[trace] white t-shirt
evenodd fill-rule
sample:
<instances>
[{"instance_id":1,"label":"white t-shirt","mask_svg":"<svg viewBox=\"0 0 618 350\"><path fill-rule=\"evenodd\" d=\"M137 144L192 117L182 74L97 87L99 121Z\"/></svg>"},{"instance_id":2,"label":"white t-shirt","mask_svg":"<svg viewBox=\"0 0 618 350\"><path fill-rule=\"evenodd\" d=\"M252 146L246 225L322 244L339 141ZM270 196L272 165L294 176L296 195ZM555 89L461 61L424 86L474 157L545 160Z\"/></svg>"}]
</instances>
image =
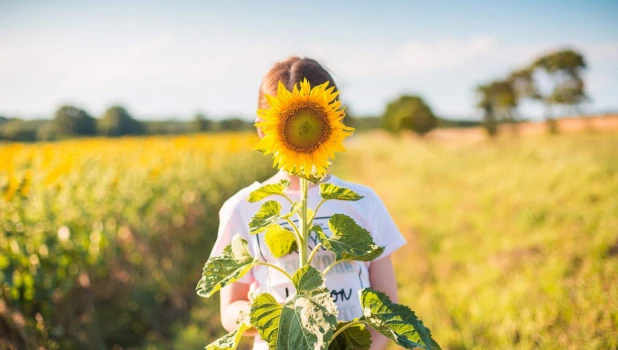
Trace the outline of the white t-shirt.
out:
<instances>
[{"instance_id":1,"label":"white t-shirt","mask_svg":"<svg viewBox=\"0 0 618 350\"><path fill-rule=\"evenodd\" d=\"M350 189L365 197L357 201L329 200L321 206L314 220L314 224L320 225L326 236L333 235L328 226L328 219L335 213L346 214L371 233L376 245L385 247L383 254L374 261L387 256L407 242L401 234L378 195L369 187L345 181L331 174L326 182ZM281 267L292 275L298 268L298 253L294 252L279 259L272 256L264 240L264 233L249 235L248 223L265 201L276 200L282 205L281 213L287 213L290 209L290 203L280 196L271 196L259 202L253 203L246 201L250 193L263 184L255 182L249 186L241 190L225 202L220 211L220 224L217 239L210 256L219 256L237 232L248 241L250 253L259 259ZM338 309L338 319L346 321L362 316L362 310L359 302L358 291L370 286L368 272L370 262L346 261L335 266L328 274L325 282ZM250 291L254 296L267 291L282 303L296 292L290 281L280 272L259 264L237 282L250 284ZM322 248L313 257L312 265L322 271L334 261L334 254ZM320 202L319 186L309 186L308 195L308 207L314 209ZM300 192L288 189L284 192L294 201L300 200ZM267 343L256 337L254 349L268 349ZM319 241L312 233L308 245L309 253ZM287 222L282 220L279 225L290 228ZM292 220L297 224L297 219L295 215Z\"/></svg>"}]
</instances>

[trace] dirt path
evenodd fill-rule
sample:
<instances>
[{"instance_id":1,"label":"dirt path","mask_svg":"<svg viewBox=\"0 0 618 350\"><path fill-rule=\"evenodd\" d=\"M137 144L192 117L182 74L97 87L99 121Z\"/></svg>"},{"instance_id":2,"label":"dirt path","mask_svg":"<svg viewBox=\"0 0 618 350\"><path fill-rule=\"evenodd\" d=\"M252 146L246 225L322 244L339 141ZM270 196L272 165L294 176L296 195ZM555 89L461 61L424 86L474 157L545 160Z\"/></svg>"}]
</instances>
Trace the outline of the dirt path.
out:
<instances>
[{"instance_id":1,"label":"dirt path","mask_svg":"<svg viewBox=\"0 0 618 350\"><path fill-rule=\"evenodd\" d=\"M590 131L601 132L618 130L618 115L600 115L598 116L574 117L561 118L557 120L559 132L569 133L573 132ZM439 128L432 131L427 135L428 138L440 140L443 139L451 139L455 138L473 141L483 139L487 137L485 130L479 126L475 128ZM526 122L519 124L518 135L531 135L547 133L547 125L542 121L538 122ZM507 135L512 134L510 125L503 125L500 129L500 134Z\"/></svg>"}]
</instances>

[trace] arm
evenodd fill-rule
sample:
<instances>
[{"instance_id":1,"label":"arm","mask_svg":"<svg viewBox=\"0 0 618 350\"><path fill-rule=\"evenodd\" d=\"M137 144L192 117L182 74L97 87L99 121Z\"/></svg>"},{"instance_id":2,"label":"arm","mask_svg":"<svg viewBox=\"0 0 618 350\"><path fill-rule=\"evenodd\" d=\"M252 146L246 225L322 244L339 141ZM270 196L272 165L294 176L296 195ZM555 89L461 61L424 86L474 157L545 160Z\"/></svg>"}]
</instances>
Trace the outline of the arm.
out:
<instances>
[{"instance_id":1,"label":"arm","mask_svg":"<svg viewBox=\"0 0 618 350\"><path fill-rule=\"evenodd\" d=\"M221 322L223 326L229 333L239 328L237 322L241 314L247 315L250 310L248 295L250 284L235 282L225 287L220 290L220 306ZM245 336L255 336L257 333L255 329L251 328L244 333Z\"/></svg>"},{"instance_id":2,"label":"arm","mask_svg":"<svg viewBox=\"0 0 618 350\"><path fill-rule=\"evenodd\" d=\"M398 297L396 279L390 255L370 263L369 268L369 277L371 288L383 292L389 297L392 302L397 303L398 301ZM381 350L386 348L390 341L390 340L370 327L368 327L372 335L372 343L371 350Z\"/></svg>"},{"instance_id":3,"label":"arm","mask_svg":"<svg viewBox=\"0 0 618 350\"><path fill-rule=\"evenodd\" d=\"M219 291L220 297L220 314L222 327L230 332L238 328L238 320L241 315L247 315L250 311L249 300L248 295L251 283L253 279L251 271L238 281L230 284L224 287ZM220 223L216 241L211 252L210 256L217 256L221 255L226 246L231 243L233 237L236 233L240 233L242 237L249 241L248 225L241 214L240 202L236 195L224 203L219 213L219 217ZM243 333L248 336L255 335L256 331L252 328ZM253 254L250 245L249 250Z\"/></svg>"}]
</instances>

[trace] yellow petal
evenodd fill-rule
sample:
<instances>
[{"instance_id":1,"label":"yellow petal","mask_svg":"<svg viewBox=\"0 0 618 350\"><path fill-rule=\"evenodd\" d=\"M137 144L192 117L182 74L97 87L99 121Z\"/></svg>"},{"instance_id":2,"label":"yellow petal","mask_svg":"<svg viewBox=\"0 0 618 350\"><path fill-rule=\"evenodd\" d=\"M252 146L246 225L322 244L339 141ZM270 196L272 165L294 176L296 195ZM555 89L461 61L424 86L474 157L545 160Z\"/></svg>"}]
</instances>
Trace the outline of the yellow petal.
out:
<instances>
[{"instance_id":1,"label":"yellow petal","mask_svg":"<svg viewBox=\"0 0 618 350\"><path fill-rule=\"evenodd\" d=\"M355 130L345 126L341 121L345 115L341 106L341 102L335 99L339 93L329 81L312 88L307 79L303 79L300 83L294 85L292 91L287 90L283 83L279 82L276 96L265 95L269 106L268 109L258 110L258 115L262 120L254 124L261 129L265 136L256 147L265 154L272 154L274 166L289 172L294 171L300 171L306 175L310 174L314 166L319 174L325 172L330 164L329 159L334 159L335 152L344 151L342 141ZM286 123L293 119L300 103L316 112L324 123L329 123L323 130L329 130L329 136L325 139L312 136L313 144L295 143L285 135Z\"/></svg>"}]
</instances>

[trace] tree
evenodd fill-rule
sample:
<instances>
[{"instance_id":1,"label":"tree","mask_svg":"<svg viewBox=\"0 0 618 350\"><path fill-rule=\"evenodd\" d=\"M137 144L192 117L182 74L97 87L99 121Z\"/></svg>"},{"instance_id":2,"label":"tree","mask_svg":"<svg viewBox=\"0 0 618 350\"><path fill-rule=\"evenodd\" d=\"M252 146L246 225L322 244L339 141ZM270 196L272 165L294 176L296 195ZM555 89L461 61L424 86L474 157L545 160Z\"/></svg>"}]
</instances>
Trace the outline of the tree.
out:
<instances>
[{"instance_id":1,"label":"tree","mask_svg":"<svg viewBox=\"0 0 618 350\"><path fill-rule=\"evenodd\" d=\"M519 102L519 98L511 81L507 80L498 80L491 83L490 88L494 96L497 115L499 121L505 121L510 123L512 131L515 133L517 130L516 126L518 117L516 112Z\"/></svg>"},{"instance_id":2,"label":"tree","mask_svg":"<svg viewBox=\"0 0 618 350\"><path fill-rule=\"evenodd\" d=\"M142 124L131 116L126 109L120 106L112 106L106 111L99 121L98 126L99 133L103 135L109 136L138 135L144 133L144 128Z\"/></svg>"},{"instance_id":3,"label":"tree","mask_svg":"<svg viewBox=\"0 0 618 350\"><path fill-rule=\"evenodd\" d=\"M507 79L511 84L516 95L519 100L527 98L535 99L539 99L540 97L539 91L533 76L534 71L531 67L518 70L516 70L510 73Z\"/></svg>"},{"instance_id":4,"label":"tree","mask_svg":"<svg viewBox=\"0 0 618 350\"><path fill-rule=\"evenodd\" d=\"M497 126L497 122L495 112L495 102L493 96L493 92L491 87L491 83L486 85L480 85L476 87L478 99L477 105L483 112L483 125L487 132L489 136L496 136L498 132Z\"/></svg>"},{"instance_id":5,"label":"tree","mask_svg":"<svg viewBox=\"0 0 618 350\"><path fill-rule=\"evenodd\" d=\"M552 52L540 57L534 61L530 68L533 71L544 75L548 78L550 85L550 89L537 95L536 98L544 102L546 109L545 117L550 126L550 130L557 127L553 119L553 105L559 105L572 106L577 109L580 104L588 100L585 90L585 84L583 78L583 71L586 69L587 65L582 54L573 50L568 49Z\"/></svg>"},{"instance_id":6,"label":"tree","mask_svg":"<svg viewBox=\"0 0 618 350\"><path fill-rule=\"evenodd\" d=\"M57 130L53 122L53 121L48 123L40 125L37 129L36 134L36 140L39 141L52 141L57 139Z\"/></svg>"},{"instance_id":7,"label":"tree","mask_svg":"<svg viewBox=\"0 0 618 350\"><path fill-rule=\"evenodd\" d=\"M48 121L32 120L23 120L15 118L15 119L6 121L1 124L2 126L0 129L0 139L3 140L23 142L31 142L36 141L36 136L39 126Z\"/></svg>"},{"instance_id":8,"label":"tree","mask_svg":"<svg viewBox=\"0 0 618 350\"><path fill-rule=\"evenodd\" d=\"M249 130L253 129L253 122L249 122L239 118L233 117L231 118L227 118L219 121L218 126L218 131L234 131Z\"/></svg>"},{"instance_id":9,"label":"tree","mask_svg":"<svg viewBox=\"0 0 618 350\"><path fill-rule=\"evenodd\" d=\"M96 120L85 111L82 109L68 105L63 105L55 113L53 121L55 132L59 135L67 136L80 135L96 135Z\"/></svg>"},{"instance_id":10,"label":"tree","mask_svg":"<svg viewBox=\"0 0 618 350\"><path fill-rule=\"evenodd\" d=\"M530 86L524 86L523 76L519 76L519 71L517 76L510 76L504 80L496 80L484 85L477 86L478 101L476 106L484 111L484 125L489 135L493 136L497 135L498 131L497 127L500 122L510 122L513 133L517 132L518 115L517 110L521 95L526 91L520 89L530 89Z\"/></svg>"},{"instance_id":11,"label":"tree","mask_svg":"<svg viewBox=\"0 0 618 350\"><path fill-rule=\"evenodd\" d=\"M353 120L353 126L357 132L378 129L382 127L382 116L355 116Z\"/></svg>"},{"instance_id":12,"label":"tree","mask_svg":"<svg viewBox=\"0 0 618 350\"><path fill-rule=\"evenodd\" d=\"M387 105L386 110L382 118L382 125L384 129L395 133L407 128L417 133L421 136L433 129L437 123L437 119L431 110L429 106L425 103L421 97L415 96L404 95L391 102Z\"/></svg>"},{"instance_id":13,"label":"tree","mask_svg":"<svg viewBox=\"0 0 618 350\"><path fill-rule=\"evenodd\" d=\"M213 130L214 122L202 114L201 113L197 113L194 117L190 127L191 131L202 132L208 131L212 131Z\"/></svg>"}]
</instances>

